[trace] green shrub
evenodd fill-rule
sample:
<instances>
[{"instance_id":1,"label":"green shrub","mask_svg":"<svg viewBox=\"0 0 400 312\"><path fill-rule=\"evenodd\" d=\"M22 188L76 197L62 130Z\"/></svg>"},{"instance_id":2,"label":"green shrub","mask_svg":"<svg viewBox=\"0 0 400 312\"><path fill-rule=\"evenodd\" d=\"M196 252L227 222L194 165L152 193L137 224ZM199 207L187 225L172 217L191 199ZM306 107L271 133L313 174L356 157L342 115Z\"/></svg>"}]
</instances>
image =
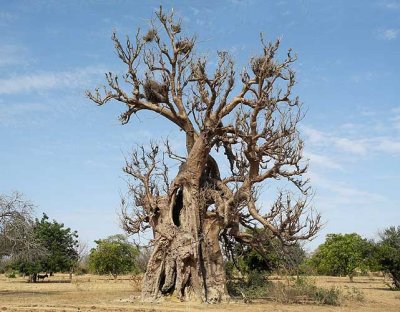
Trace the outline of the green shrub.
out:
<instances>
[{"instance_id":1,"label":"green shrub","mask_svg":"<svg viewBox=\"0 0 400 312\"><path fill-rule=\"evenodd\" d=\"M343 300L353 300L362 301L364 298L362 293L355 288L349 289L345 295L338 287L324 288L316 286L313 280L302 277L290 280L286 283L280 282L272 282L267 280L266 275L260 272L254 271L245 278L230 279L228 283L228 292L233 297L242 298L247 302L253 300L258 300L263 299L288 304L310 304L331 305L336 306L340 305Z\"/></svg>"},{"instance_id":2,"label":"green shrub","mask_svg":"<svg viewBox=\"0 0 400 312\"><path fill-rule=\"evenodd\" d=\"M320 304L331 305L340 305L341 299L341 293L339 289L335 287L331 287L327 289L315 286L310 287L307 294L313 299Z\"/></svg>"},{"instance_id":3,"label":"green shrub","mask_svg":"<svg viewBox=\"0 0 400 312\"><path fill-rule=\"evenodd\" d=\"M273 291L274 297L276 297L278 302L285 303L314 303L326 305L332 305L336 306L341 304L341 293L339 289L335 287L328 288L328 289L316 286L313 280L306 278L302 277L295 279L293 284L286 285L281 282L276 284Z\"/></svg>"},{"instance_id":4,"label":"green shrub","mask_svg":"<svg viewBox=\"0 0 400 312\"><path fill-rule=\"evenodd\" d=\"M9 272L5 274L7 278L16 278L17 276L16 277L17 273L14 271L10 271L12 272Z\"/></svg>"},{"instance_id":5,"label":"green shrub","mask_svg":"<svg viewBox=\"0 0 400 312\"><path fill-rule=\"evenodd\" d=\"M343 295L346 300L355 301L360 301L360 302L365 300L365 296L363 292L359 289L355 287L349 287L345 286L345 288L346 292Z\"/></svg>"},{"instance_id":6,"label":"green shrub","mask_svg":"<svg viewBox=\"0 0 400 312\"><path fill-rule=\"evenodd\" d=\"M83 275L89 273L89 271L87 267L81 266L79 266L75 268L74 273L77 275Z\"/></svg>"},{"instance_id":7,"label":"green shrub","mask_svg":"<svg viewBox=\"0 0 400 312\"><path fill-rule=\"evenodd\" d=\"M245 277L236 277L229 276L227 286L230 296L238 298L242 298L246 300L251 299L255 299L265 297L268 291L268 281L265 272L256 271L252 271Z\"/></svg>"}]
</instances>

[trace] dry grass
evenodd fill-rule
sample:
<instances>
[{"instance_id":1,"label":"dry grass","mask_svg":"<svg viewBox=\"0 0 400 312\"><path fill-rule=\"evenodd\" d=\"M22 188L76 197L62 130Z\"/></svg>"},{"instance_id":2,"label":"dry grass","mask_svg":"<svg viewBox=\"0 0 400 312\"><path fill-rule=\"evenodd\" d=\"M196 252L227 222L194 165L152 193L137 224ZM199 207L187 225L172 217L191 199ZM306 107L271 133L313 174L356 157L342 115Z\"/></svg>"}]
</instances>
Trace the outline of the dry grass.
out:
<instances>
[{"instance_id":1,"label":"dry grass","mask_svg":"<svg viewBox=\"0 0 400 312\"><path fill-rule=\"evenodd\" d=\"M74 276L72 281L69 281L68 275L57 274L44 282L33 284L28 283L22 278L8 278L3 275L0 276L0 311L131 311L236 311L286 311L290 312L299 311L363 311L370 312L375 311L396 312L400 311L400 294L389 290L382 277L363 277L356 278L354 283L349 283L347 278L323 277L316 278L316 285L324 287L335 286L341 288L344 294L361 291L365 297L364 301L351 300L347 301L340 307L295 304L287 305L271 302L248 304L240 302L233 302L228 304L214 305L209 305L190 303L166 302L158 304L141 304L137 298L139 294L139 281L128 276L123 276L114 281L112 278L89 275L79 276Z\"/></svg>"}]
</instances>

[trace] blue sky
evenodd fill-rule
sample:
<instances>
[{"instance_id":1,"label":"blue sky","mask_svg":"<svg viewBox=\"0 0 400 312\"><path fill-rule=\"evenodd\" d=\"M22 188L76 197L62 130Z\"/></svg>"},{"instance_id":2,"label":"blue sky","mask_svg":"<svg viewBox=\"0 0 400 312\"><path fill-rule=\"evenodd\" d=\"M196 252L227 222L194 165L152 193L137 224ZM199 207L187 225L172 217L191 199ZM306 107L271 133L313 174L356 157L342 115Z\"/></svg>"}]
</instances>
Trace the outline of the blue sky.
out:
<instances>
[{"instance_id":1,"label":"blue sky","mask_svg":"<svg viewBox=\"0 0 400 312\"><path fill-rule=\"evenodd\" d=\"M251 57L260 53L259 33L263 32L268 40L282 37L282 55L289 46L300 56L296 66L298 84L295 90L309 112L300 126L306 144L306 157L310 159L309 177L315 190L314 206L321 212L326 225L315 240L307 245L312 249L324 240L324 234L356 232L372 239L379 230L391 225L399 225L400 215L399 181L400 177L400 104L398 96L400 84L400 1L272 1L240 0L204 1L161 1L165 9L171 9L183 19L183 27L189 33L197 34L199 51L213 58L216 50L231 51L239 71ZM37 205L36 214L43 212L78 231L82 240L92 245L93 240L120 232L117 215L121 194L127 189L122 169L125 155L136 145L162 136L179 137L178 130L153 115L145 114L131 120L130 124L121 127L117 118L124 108L114 102L99 108L84 97L84 89L91 89L103 83L106 70L121 73L123 69L116 56L110 37L114 29L122 36L135 34L137 27L147 28L149 20L159 5L158 1L0 1L0 194L18 190Z\"/></svg>"}]
</instances>

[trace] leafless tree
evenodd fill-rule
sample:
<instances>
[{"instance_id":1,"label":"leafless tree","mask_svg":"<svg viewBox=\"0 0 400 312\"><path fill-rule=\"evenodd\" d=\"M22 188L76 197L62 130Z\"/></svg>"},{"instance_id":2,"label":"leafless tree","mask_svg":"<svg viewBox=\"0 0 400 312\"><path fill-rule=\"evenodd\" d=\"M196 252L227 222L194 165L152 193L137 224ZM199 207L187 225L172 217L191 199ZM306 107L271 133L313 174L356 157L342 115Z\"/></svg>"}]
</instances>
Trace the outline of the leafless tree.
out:
<instances>
[{"instance_id":1,"label":"leafless tree","mask_svg":"<svg viewBox=\"0 0 400 312\"><path fill-rule=\"evenodd\" d=\"M70 279L72 279L72 274L78 270L79 268L83 268L87 266L87 261L89 254L89 250L87 242L80 240L78 240L78 242L74 247L77 256L77 260L73 265L70 270L69 274Z\"/></svg>"},{"instance_id":2,"label":"leafless tree","mask_svg":"<svg viewBox=\"0 0 400 312\"><path fill-rule=\"evenodd\" d=\"M164 149L154 143L148 149L140 148L132 154L123 171L133 178L129 188L134 202L133 212L129 210L129 201L123 201L124 228L133 234L149 228L153 230L153 250L143 282L142 300L154 301L165 295L174 295L182 300L199 299L205 302L218 302L228 298L221 245L229 250L229 242L233 240L256 247L261 243L251 233L256 227L263 226L274 236L288 244L313 237L320 228L320 215L312 213L308 205L310 190L307 179L302 178L308 167L302 156L303 146L297 127L303 116L299 99L291 95L296 76L290 65L296 60L290 49L282 60L277 57L280 40L267 44L261 36L261 54L251 59L248 67L237 75L231 56L226 52L217 52L218 61L213 71L206 57L196 56L196 38L182 35L181 22L170 13L166 13L160 8L145 35L138 31L133 41L128 38L122 43L114 32L112 38L117 54L128 70L122 78L112 73L106 73L107 86L87 92L87 96L99 106L113 100L126 105L127 111L120 116L122 124L128 123L132 115L149 110L173 123L186 134L186 152L180 156L167 145ZM290 191L281 191L270 209L257 205L258 184L276 179L288 181ZM170 180L168 169L171 159L180 163L178 174ZM230 170L219 170L225 166Z\"/></svg>"},{"instance_id":3,"label":"leafless tree","mask_svg":"<svg viewBox=\"0 0 400 312\"><path fill-rule=\"evenodd\" d=\"M45 254L46 250L37 240L34 235L33 228L34 223L32 215L34 206L29 201L25 199L21 193L15 192L10 195L0 195L0 258L6 257L15 260L28 260L35 259Z\"/></svg>"}]
</instances>

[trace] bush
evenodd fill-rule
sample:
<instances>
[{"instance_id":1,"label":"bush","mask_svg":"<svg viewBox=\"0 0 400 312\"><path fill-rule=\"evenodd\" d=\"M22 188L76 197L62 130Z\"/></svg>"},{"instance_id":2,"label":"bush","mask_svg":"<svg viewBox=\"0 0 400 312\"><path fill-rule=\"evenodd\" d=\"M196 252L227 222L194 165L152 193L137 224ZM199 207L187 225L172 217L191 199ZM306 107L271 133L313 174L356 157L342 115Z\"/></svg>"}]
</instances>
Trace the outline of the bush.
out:
<instances>
[{"instance_id":1,"label":"bush","mask_svg":"<svg viewBox=\"0 0 400 312\"><path fill-rule=\"evenodd\" d=\"M302 277L294 279L288 284L281 282L274 283L266 279L266 275L258 271L253 271L244 279L239 278L229 280L228 285L228 292L232 297L243 298L246 302L254 300L264 299L286 304L297 303L305 303L327 305L332 305L336 306L341 304L342 300L347 299L352 299L350 295L344 296L338 288L332 287L328 289L316 286L310 279Z\"/></svg>"},{"instance_id":2,"label":"bush","mask_svg":"<svg viewBox=\"0 0 400 312\"><path fill-rule=\"evenodd\" d=\"M74 271L75 274L78 275L83 275L88 273L89 271L87 267L83 266L77 266Z\"/></svg>"},{"instance_id":3,"label":"bush","mask_svg":"<svg viewBox=\"0 0 400 312\"><path fill-rule=\"evenodd\" d=\"M16 274L18 274L14 271L12 271L7 273L4 275L8 278L16 278Z\"/></svg>"},{"instance_id":4,"label":"bush","mask_svg":"<svg viewBox=\"0 0 400 312\"><path fill-rule=\"evenodd\" d=\"M346 300L355 301L364 301L365 299L364 293L359 289L355 287L349 287L345 286L345 290L347 291L343 295Z\"/></svg>"},{"instance_id":5,"label":"bush","mask_svg":"<svg viewBox=\"0 0 400 312\"><path fill-rule=\"evenodd\" d=\"M242 298L246 301L252 299L262 298L266 296L268 292L270 282L267 280L265 272L256 271L252 271L244 278L233 278L231 275L228 279L227 286L229 295L233 297L237 297Z\"/></svg>"},{"instance_id":6,"label":"bush","mask_svg":"<svg viewBox=\"0 0 400 312\"><path fill-rule=\"evenodd\" d=\"M294 285L289 285L279 282L269 288L269 295L275 302L290 304L290 303L305 304L312 304L331 305L336 306L340 305L341 301L341 293L339 289L335 287L331 287L327 289L320 287L308 282L295 283Z\"/></svg>"},{"instance_id":7,"label":"bush","mask_svg":"<svg viewBox=\"0 0 400 312\"><path fill-rule=\"evenodd\" d=\"M328 288L328 289L316 286L310 279L302 277L303 278L297 278L294 283L288 285L281 282L276 283L270 290L270 296L275 299L275 301L282 303L310 303L326 305L333 305L335 306L340 305L342 297L339 289L335 287Z\"/></svg>"}]
</instances>

